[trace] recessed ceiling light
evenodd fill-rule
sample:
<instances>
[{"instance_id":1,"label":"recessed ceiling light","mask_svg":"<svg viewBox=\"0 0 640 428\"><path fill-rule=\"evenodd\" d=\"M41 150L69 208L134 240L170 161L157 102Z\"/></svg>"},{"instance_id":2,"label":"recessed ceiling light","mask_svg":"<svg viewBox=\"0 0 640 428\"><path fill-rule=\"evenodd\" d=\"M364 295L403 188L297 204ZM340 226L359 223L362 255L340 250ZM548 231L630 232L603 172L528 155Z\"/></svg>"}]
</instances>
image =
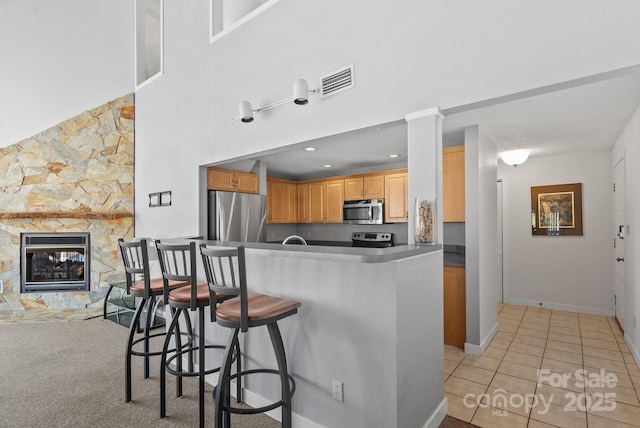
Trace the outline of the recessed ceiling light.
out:
<instances>
[{"instance_id":1,"label":"recessed ceiling light","mask_svg":"<svg viewBox=\"0 0 640 428\"><path fill-rule=\"evenodd\" d=\"M307 151L311 152L314 151L318 150L314 147L305 147L304 150Z\"/></svg>"},{"instance_id":2,"label":"recessed ceiling light","mask_svg":"<svg viewBox=\"0 0 640 428\"><path fill-rule=\"evenodd\" d=\"M397 158L401 156L400 154L389 154L388 157L391 158Z\"/></svg>"},{"instance_id":3,"label":"recessed ceiling light","mask_svg":"<svg viewBox=\"0 0 640 428\"><path fill-rule=\"evenodd\" d=\"M334 166L331 164L324 164L323 167L326 168L331 168Z\"/></svg>"}]
</instances>

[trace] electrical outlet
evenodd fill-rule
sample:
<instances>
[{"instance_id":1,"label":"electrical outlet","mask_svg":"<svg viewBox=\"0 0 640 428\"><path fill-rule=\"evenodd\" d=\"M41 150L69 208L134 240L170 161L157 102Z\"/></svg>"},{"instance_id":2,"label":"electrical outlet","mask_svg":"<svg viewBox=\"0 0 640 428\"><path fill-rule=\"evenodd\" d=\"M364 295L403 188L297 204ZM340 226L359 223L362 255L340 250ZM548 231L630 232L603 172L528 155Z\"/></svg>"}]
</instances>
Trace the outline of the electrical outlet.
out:
<instances>
[{"instance_id":1,"label":"electrical outlet","mask_svg":"<svg viewBox=\"0 0 640 428\"><path fill-rule=\"evenodd\" d=\"M343 392L343 383L334 379L333 382L333 398L338 401L342 402L344 401Z\"/></svg>"}]
</instances>

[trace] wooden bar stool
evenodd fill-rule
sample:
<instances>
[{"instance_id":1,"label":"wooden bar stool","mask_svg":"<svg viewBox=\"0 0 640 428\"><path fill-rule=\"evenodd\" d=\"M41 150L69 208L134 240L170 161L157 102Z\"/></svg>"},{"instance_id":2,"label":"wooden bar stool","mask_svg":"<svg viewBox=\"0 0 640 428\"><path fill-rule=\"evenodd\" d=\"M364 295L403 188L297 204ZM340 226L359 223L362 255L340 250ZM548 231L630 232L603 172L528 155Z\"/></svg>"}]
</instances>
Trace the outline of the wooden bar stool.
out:
<instances>
[{"instance_id":1,"label":"wooden bar stool","mask_svg":"<svg viewBox=\"0 0 640 428\"><path fill-rule=\"evenodd\" d=\"M291 398L295 391L295 382L288 373L284 346L277 321L297 313L297 308L301 306L300 302L256 293L248 294L246 280L245 248L242 244L236 248L207 248L205 244L201 244L200 249L210 291L239 297L221 303L217 307L215 313L217 323L222 326L233 329L226 350L217 385L214 391L215 397L215 428L222 428L230 424L230 413L241 414L263 413L282 406L282 427L291 428ZM264 368L240 371L231 375L231 367L237 348L239 331L246 332L252 327L267 326L278 365L278 370ZM266 406L250 409L230 406L230 381L237 378L239 382L243 376L256 373L269 373L279 375L281 386L281 400Z\"/></svg>"},{"instance_id":2,"label":"wooden bar stool","mask_svg":"<svg viewBox=\"0 0 640 428\"><path fill-rule=\"evenodd\" d=\"M150 278L148 243L146 239L126 243L121 237L118 241L125 271L126 292L135 298L142 298L137 306L130 325L126 351L126 381L126 402L130 402L132 398L132 356L139 356L144 358L144 378L149 379L149 357L161 355L161 351L150 351L150 339L166 335L165 329L158 333L151 334L153 313L157 303L157 297L163 295L164 283L162 277ZM189 284L186 282L172 281L168 284L170 289L175 289ZM140 326L141 315L146 312L145 326ZM142 343L142 350L133 349L138 343ZM137 333L143 334L136 338Z\"/></svg>"},{"instance_id":3,"label":"wooden bar stool","mask_svg":"<svg viewBox=\"0 0 640 428\"><path fill-rule=\"evenodd\" d=\"M161 418L166 417L166 372L177 376L176 387L176 396L182 396L182 377L198 377L199 383L199 413L200 427L204 427L205 417L205 376L220 371L220 366L206 370L205 350L214 348L225 349L222 345L205 344L204 323L204 311L207 306L234 297L229 295L217 294L214 300L210 299L209 289L206 282L198 283L197 278L197 254L195 245L193 241L188 244L164 244L157 240L156 245L164 282L164 294L173 315L162 352L162 364L160 376L160 384ZM171 335L176 329L179 333L179 317L182 312L188 318L188 311L198 311L198 321L197 340L192 336L188 347L182 348L180 340L180 334L176 334L176 351L169 357L169 345ZM172 281L186 281L190 285L177 289L171 289L168 284ZM194 370L193 356L196 351L198 355L198 370ZM186 353L188 357L188 367L184 369L181 360ZM170 366L175 360L175 369Z\"/></svg>"}]
</instances>

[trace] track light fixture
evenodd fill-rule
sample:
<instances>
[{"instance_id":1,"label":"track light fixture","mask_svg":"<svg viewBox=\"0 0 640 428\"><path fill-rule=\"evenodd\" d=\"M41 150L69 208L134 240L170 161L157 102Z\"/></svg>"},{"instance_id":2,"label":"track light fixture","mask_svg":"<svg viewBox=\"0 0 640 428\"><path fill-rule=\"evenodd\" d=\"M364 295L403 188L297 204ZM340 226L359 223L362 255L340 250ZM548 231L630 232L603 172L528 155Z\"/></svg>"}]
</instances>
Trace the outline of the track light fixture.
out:
<instances>
[{"instance_id":1,"label":"track light fixture","mask_svg":"<svg viewBox=\"0 0 640 428\"><path fill-rule=\"evenodd\" d=\"M316 89L309 90L307 82L303 79L298 79L294 82L293 89L293 97L282 100L260 108L255 109L252 107L250 102L245 100L240 102L239 107L239 116L232 117L232 120L240 120L245 123L253 122L255 112L256 114L288 103L292 101L298 105L304 105L308 104L308 96L319 91Z\"/></svg>"}]
</instances>

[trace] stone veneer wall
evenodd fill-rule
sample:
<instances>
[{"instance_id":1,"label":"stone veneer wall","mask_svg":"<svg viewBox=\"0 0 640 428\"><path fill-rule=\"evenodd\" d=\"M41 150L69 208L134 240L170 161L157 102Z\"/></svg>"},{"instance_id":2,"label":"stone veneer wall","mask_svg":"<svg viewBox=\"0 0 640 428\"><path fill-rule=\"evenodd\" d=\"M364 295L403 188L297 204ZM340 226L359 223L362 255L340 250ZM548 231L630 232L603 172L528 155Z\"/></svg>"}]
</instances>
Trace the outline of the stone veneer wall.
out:
<instances>
[{"instance_id":1,"label":"stone veneer wall","mask_svg":"<svg viewBox=\"0 0 640 428\"><path fill-rule=\"evenodd\" d=\"M0 280L4 280L4 293L0 295L0 310L17 310L37 308L66 309L100 306L109 282L123 278L122 264L117 247L117 238L131 239L133 235L134 159L134 95L129 94L81 114L37 135L0 150ZM91 243L91 292L20 293L20 236L21 232L30 233L55 232L89 232Z\"/></svg>"}]
</instances>

